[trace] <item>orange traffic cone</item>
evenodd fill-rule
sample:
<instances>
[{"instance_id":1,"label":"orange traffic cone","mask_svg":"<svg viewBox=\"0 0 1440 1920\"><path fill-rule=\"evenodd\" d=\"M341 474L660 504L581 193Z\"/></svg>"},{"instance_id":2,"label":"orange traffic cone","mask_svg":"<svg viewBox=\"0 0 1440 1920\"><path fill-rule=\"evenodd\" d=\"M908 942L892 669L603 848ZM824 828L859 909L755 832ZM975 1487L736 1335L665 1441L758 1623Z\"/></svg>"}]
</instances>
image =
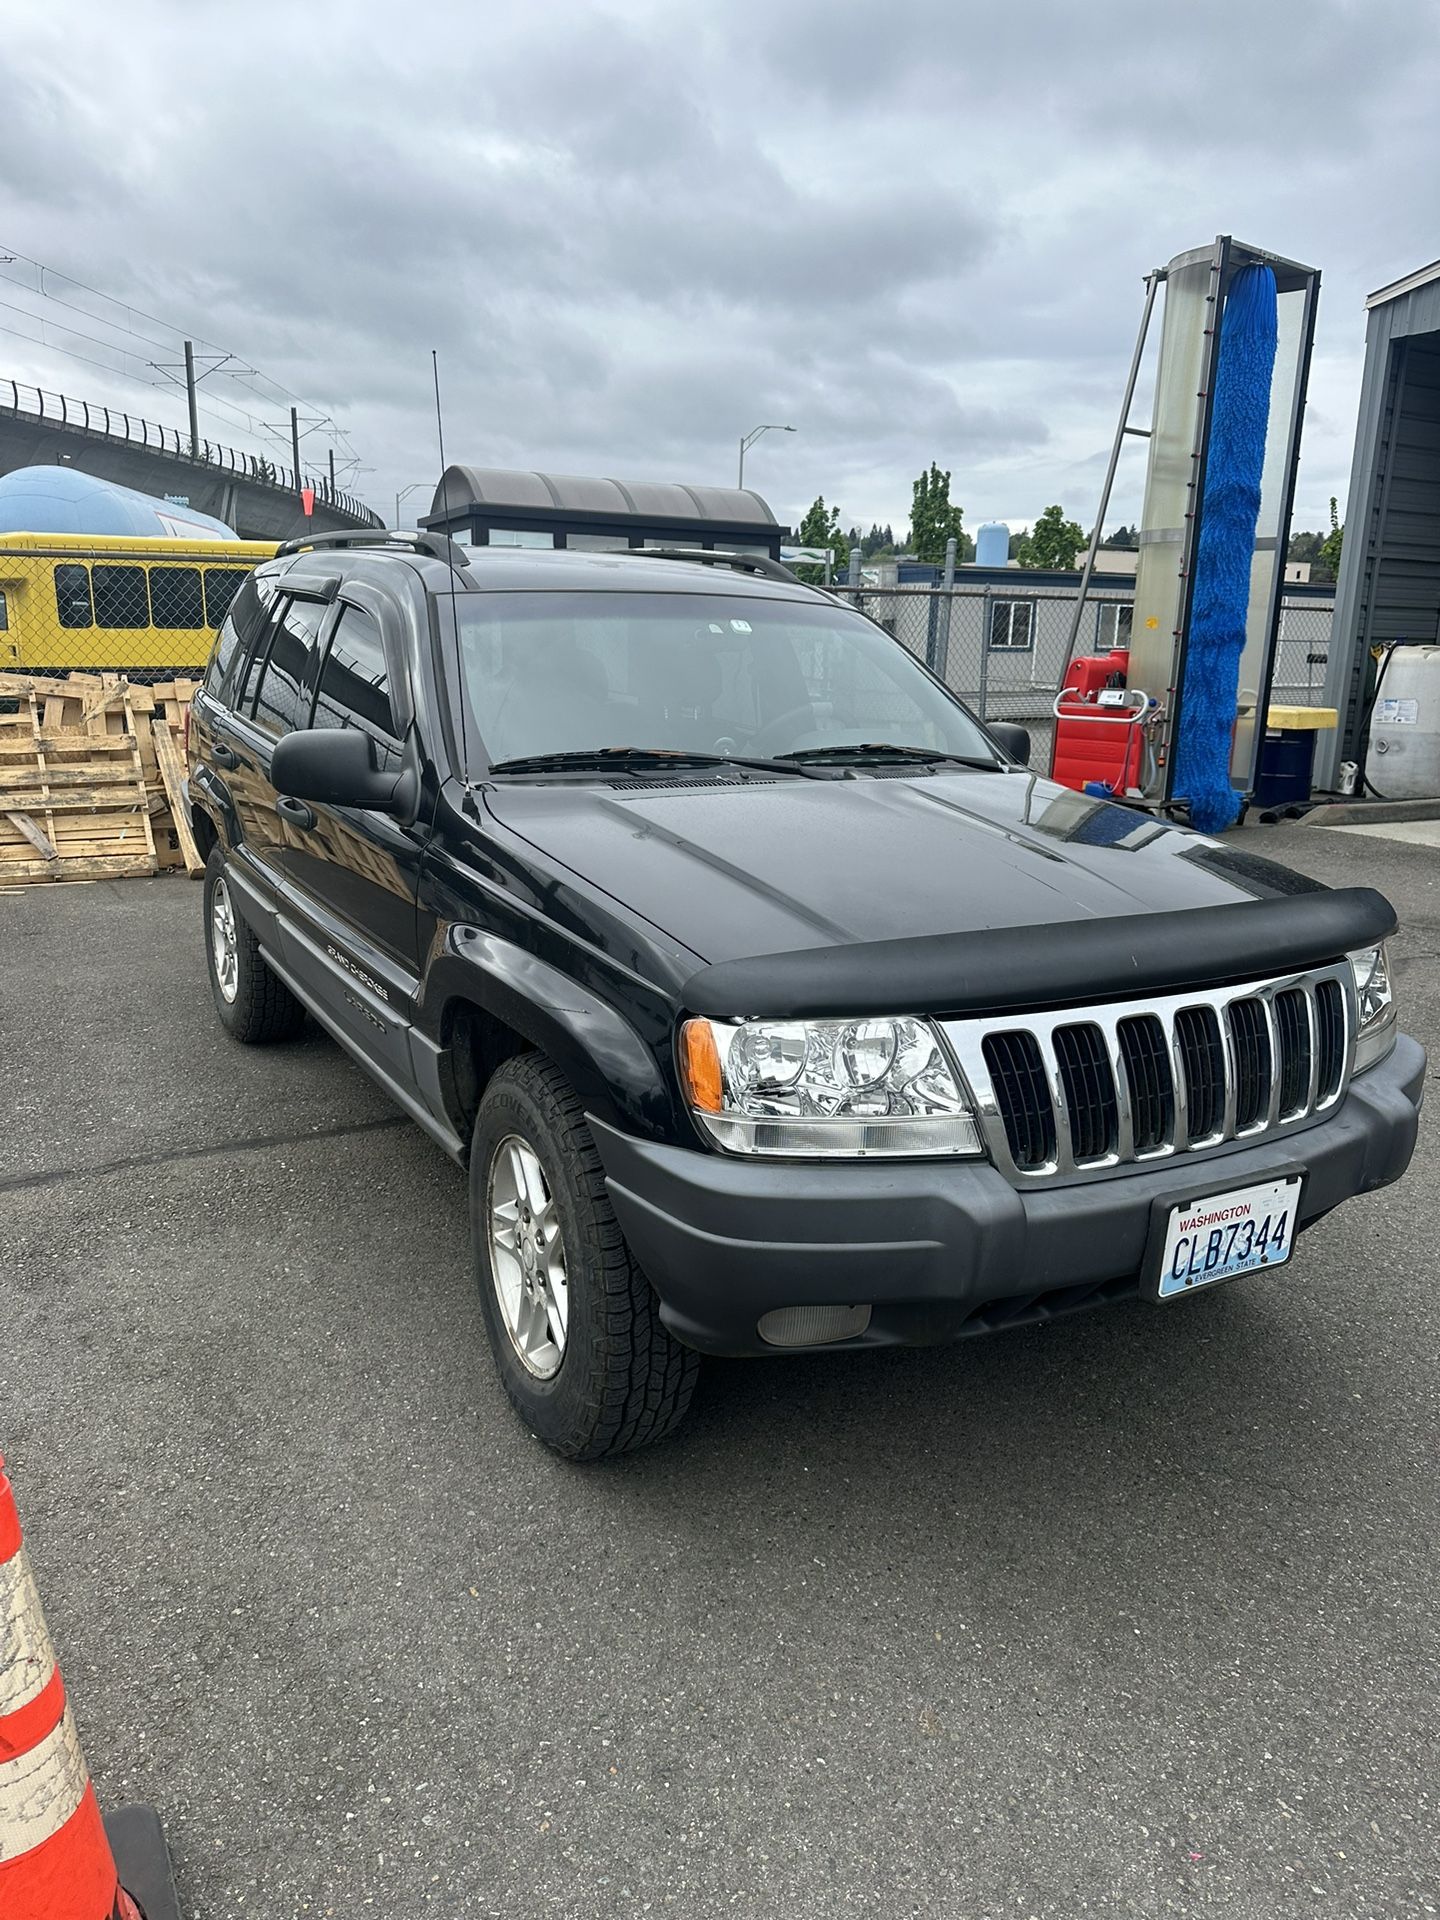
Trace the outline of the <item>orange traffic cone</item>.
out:
<instances>
[{"instance_id":1,"label":"orange traffic cone","mask_svg":"<svg viewBox=\"0 0 1440 1920\"><path fill-rule=\"evenodd\" d=\"M121 1809L113 1837L101 1818L24 1548L14 1495L0 1458L0 1915L5 1920L169 1920L178 1913L158 1819L148 1809ZM131 1858L116 1866L120 1835Z\"/></svg>"}]
</instances>

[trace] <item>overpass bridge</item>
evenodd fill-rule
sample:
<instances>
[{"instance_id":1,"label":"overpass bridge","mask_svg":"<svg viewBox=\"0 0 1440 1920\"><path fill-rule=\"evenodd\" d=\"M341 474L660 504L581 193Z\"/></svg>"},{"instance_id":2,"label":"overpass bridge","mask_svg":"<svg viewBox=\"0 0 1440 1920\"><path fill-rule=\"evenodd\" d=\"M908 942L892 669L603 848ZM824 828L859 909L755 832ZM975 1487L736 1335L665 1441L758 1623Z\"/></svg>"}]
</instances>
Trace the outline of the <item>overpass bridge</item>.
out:
<instances>
[{"instance_id":1,"label":"overpass bridge","mask_svg":"<svg viewBox=\"0 0 1440 1920\"><path fill-rule=\"evenodd\" d=\"M383 525L381 518L360 500L330 487L327 476L297 475L252 455L202 439L192 455L188 434L114 407L77 400L0 377L0 475L28 466L63 464L157 497L174 496L230 525L242 539L283 540L309 532L335 531ZM298 496L300 485L315 487L314 511L307 519Z\"/></svg>"}]
</instances>

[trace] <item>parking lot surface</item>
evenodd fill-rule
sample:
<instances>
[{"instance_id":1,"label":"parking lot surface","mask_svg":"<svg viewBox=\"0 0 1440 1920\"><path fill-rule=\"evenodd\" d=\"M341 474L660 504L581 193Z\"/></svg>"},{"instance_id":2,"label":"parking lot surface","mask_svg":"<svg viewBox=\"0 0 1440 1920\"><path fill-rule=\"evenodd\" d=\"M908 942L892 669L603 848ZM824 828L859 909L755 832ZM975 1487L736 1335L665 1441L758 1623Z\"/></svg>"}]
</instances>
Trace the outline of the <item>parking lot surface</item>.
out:
<instances>
[{"instance_id":1,"label":"parking lot surface","mask_svg":"<svg viewBox=\"0 0 1440 1920\"><path fill-rule=\"evenodd\" d=\"M690 1426L668 1447L597 1469L566 1466L525 1435L492 1374L469 1270L462 1176L318 1033L268 1052L233 1046L210 1012L195 885L169 879L40 889L0 898L0 1042L5 1088L0 1436L102 1804L150 1800L165 1818L187 1920L304 1916L825 1916L1327 1915L1392 1920L1440 1908L1436 1794L1439 1185L1433 1101L1406 1182L1341 1209L1304 1239L1290 1268L1168 1310L1136 1305L944 1350L709 1366ZM1402 1025L1440 1045L1440 864L1427 846L1295 826L1247 832L1247 844L1328 881L1382 886L1406 921L1397 949Z\"/></svg>"}]
</instances>

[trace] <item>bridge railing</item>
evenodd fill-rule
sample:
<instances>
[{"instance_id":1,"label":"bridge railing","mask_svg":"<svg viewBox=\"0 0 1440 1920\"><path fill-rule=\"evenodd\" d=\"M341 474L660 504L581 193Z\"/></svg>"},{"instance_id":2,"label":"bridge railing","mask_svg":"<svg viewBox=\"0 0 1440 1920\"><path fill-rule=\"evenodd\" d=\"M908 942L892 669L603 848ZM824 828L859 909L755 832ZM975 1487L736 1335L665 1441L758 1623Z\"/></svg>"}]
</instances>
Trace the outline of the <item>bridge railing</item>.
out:
<instances>
[{"instance_id":1,"label":"bridge railing","mask_svg":"<svg viewBox=\"0 0 1440 1920\"><path fill-rule=\"evenodd\" d=\"M361 500L329 485L328 475L300 475L257 456L203 438L191 452L188 433L156 423L126 410L76 399L0 376L0 411L34 418L71 429L144 447L169 457L232 473L251 484L272 487L277 491L294 495L302 485L313 485L317 499L369 525L382 526L381 518Z\"/></svg>"}]
</instances>

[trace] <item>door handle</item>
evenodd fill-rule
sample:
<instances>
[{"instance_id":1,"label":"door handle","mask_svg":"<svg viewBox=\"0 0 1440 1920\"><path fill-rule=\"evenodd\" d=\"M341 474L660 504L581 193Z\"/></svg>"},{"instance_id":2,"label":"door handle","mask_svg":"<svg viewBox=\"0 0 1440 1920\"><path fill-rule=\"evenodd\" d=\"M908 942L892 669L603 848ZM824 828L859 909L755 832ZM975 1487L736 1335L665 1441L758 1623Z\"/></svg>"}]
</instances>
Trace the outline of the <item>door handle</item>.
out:
<instances>
[{"instance_id":1,"label":"door handle","mask_svg":"<svg viewBox=\"0 0 1440 1920\"><path fill-rule=\"evenodd\" d=\"M211 743L211 756L217 765L229 769L235 768L238 764L238 757L232 749L221 741L216 740Z\"/></svg>"},{"instance_id":2,"label":"door handle","mask_svg":"<svg viewBox=\"0 0 1440 1920\"><path fill-rule=\"evenodd\" d=\"M316 823L316 814L305 802L283 795L276 798L275 809L286 821L305 829L313 828Z\"/></svg>"}]
</instances>

